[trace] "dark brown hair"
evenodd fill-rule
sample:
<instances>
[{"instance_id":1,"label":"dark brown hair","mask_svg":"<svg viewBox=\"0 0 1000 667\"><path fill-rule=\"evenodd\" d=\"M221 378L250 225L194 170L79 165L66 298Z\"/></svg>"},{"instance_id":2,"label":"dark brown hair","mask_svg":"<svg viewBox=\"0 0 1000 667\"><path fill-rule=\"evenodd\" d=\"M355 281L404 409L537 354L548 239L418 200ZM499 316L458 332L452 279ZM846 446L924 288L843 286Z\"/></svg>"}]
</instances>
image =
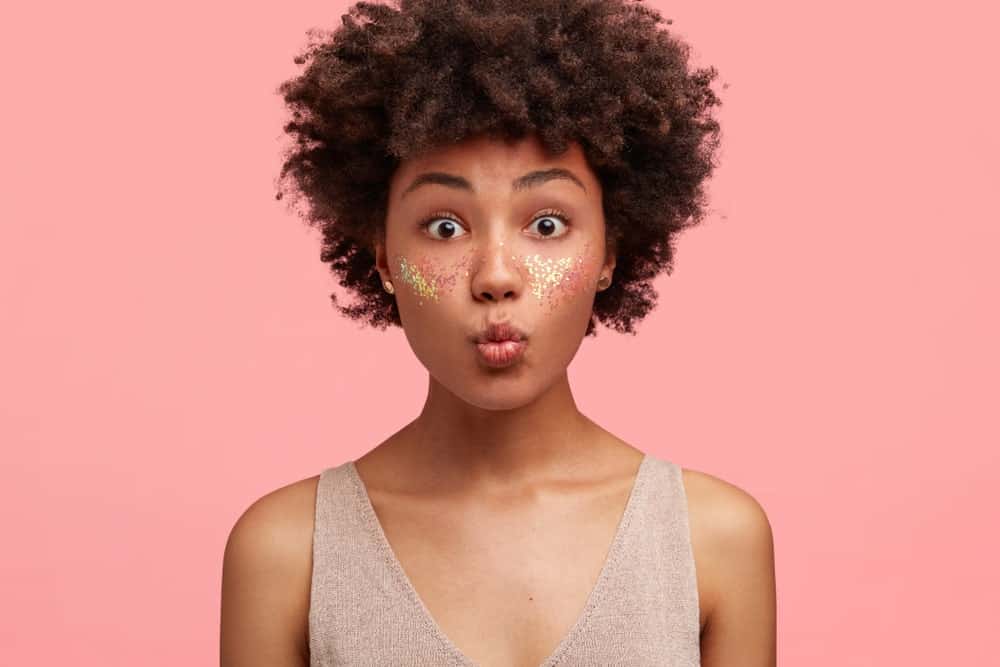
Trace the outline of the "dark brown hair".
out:
<instances>
[{"instance_id":1,"label":"dark brown hair","mask_svg":"<svg viewBox=\"0 0 1000 667\"><path fill-rule=\"evenodd\" d=\"M395 299L383 290L375 264L372 241L383 238L389 182L399 162L427 148L481 135L514 140L532 132L555 155L577 141L602 185L607 239L617 253L612 286L597 293L586 335L595 334L595 319L622 333L635 333L633 325L654 307L657 295L650 282L660 271L672 272L675 239L680 231L701 221L705 214L704 182L713 170L720 128L711 111L721 102L710 87L716 68L691 69L688 64L690 47L658 24L672 24L652 8L630 0L400 0L392 4L357 2L333 32L310 30L307 44L295 60L304 70L277 88L292 115L283 129L295 140L284 156L277 196L307 203L298 213L323 233L322 261L329 263L340 284L359 298L355 305L341 306L331 293L333 303L344 315L383 329L390 324L401 326Z\"/></svg>"}]
</instances>

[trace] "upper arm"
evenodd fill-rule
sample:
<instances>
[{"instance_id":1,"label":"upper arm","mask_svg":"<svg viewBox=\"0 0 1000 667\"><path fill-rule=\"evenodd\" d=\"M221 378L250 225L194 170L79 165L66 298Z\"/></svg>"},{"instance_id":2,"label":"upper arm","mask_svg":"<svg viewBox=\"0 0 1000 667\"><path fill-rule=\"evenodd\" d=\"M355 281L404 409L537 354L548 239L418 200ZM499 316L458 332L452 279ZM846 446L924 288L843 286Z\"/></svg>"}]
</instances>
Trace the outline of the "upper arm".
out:
<instances>
[{"instance_id":1,"label":"upper arm","mask_svg":"<svg viewBox=\"0 0 1000 667\"><path fill-rule=\"evenodd\" d=\"M752 667L774 667L776 663L776 595L773 536L769 521L763 508L750 494L727 482L698 471L685 471L685 480L692 489L690 505L692 540L697 542L698 566L705 590L704 602L709 607L701 643L702 665L708 667L737 664Z\"/></svg>"},{"instance_id":2,"label":"upper arm","mask_svg":"<svg viewBox=\"0 0 1000 667\"><path fill-rule=\"evenodd\" d=\"M279 489L257 500L236 521L227 540L223 560L220 642L220 667L305 667L308 663L308 616L312 559L312 533L316 477Z\"/></svg>"}]
</instances>

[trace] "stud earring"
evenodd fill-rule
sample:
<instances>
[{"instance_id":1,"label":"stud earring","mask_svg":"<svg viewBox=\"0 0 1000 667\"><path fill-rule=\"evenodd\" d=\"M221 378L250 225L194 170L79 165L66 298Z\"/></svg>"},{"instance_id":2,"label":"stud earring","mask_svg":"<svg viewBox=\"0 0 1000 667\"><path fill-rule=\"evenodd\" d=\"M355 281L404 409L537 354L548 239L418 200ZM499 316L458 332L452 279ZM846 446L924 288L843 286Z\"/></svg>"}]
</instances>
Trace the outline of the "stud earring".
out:
<instances>
[{"instance_id":1,"label":"stud earring","mask_svg":"<svg viewBox=\"0 0 1000 667\"><path fill-rule=\"evenodd\" d=\"M391 282L387 280L383 282L384 289L390 294L394 294L394 287Z\"/></svg>"},{"instance_id":2,"label":"stud earring","mask_svg":"<svg viewBox=\"0 0 1000 667\"><path fill-rule=\"evenodd\" d=\"M610 284L610 278L606 276L602 276L597 284L599 290L606 289Z\"/></svg>"}]
</instances>

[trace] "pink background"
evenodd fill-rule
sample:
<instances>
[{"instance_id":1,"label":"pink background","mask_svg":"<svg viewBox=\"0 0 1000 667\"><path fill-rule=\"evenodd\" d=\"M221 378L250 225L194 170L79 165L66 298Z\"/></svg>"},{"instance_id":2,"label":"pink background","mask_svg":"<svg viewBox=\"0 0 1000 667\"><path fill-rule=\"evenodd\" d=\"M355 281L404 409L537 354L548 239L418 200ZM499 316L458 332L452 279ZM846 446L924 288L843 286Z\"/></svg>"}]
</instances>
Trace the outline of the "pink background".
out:
<instances>
[{"instance_id":1,"label":"pink background","mask_svg":"<svg viewBox=\"0 0 1000 667\"><path fill-rule=\"evenodd\" d=\"M301 2L290 12L276 3L101 3L8 8L0 44L4 86L0 266L3 321L0 350L0 513L5 543L0 574L0 665L217 665L221 561L227 533L243 509L264 493L360 455L414 416L421 407L426 378L400 331L364 330L337 315L326 296L335 286L319 256L319 239L272 198L284 113L274 87L298 68L291 62L309 27L338 25L344 2ZM752 493L767 509L775 532L780 664L813 666L986 664L995 661L998 474L998 248L997 164L996 13L984 3L954 2L924 10L909 3L675 3L664 11L693 46L695 63L718 66L724 133L710 219L680 239L676 273L657 280L661 303L632 339L600 327L570 367L579 406L592 418L641 449L726 479Z\"/></svg>"}]
</instances>

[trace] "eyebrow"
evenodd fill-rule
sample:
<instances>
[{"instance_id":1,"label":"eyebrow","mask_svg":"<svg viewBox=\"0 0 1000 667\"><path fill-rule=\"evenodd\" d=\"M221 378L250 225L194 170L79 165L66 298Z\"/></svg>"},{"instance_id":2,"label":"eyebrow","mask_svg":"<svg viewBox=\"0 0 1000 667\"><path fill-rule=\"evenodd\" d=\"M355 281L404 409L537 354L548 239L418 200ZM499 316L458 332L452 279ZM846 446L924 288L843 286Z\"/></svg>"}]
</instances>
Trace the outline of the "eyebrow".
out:
<instances>
[{"instance_id":1,"label":"eyebrow","mask_svg":"<svg viewBox=\"0 0 1000 667\"><path fill-rule=\"evenodd\" d=\"M561 179L572 181L586 192L586 188L579 178L569 170L559 167L532 171L512 181L512 188L515 192L538 186L550 181ZM463 177L443 172L429 172L418 175L403 192L400 199L410 192L423 185L434 184L475 192L471 184Z\"/></svg>"}]
</instances>

